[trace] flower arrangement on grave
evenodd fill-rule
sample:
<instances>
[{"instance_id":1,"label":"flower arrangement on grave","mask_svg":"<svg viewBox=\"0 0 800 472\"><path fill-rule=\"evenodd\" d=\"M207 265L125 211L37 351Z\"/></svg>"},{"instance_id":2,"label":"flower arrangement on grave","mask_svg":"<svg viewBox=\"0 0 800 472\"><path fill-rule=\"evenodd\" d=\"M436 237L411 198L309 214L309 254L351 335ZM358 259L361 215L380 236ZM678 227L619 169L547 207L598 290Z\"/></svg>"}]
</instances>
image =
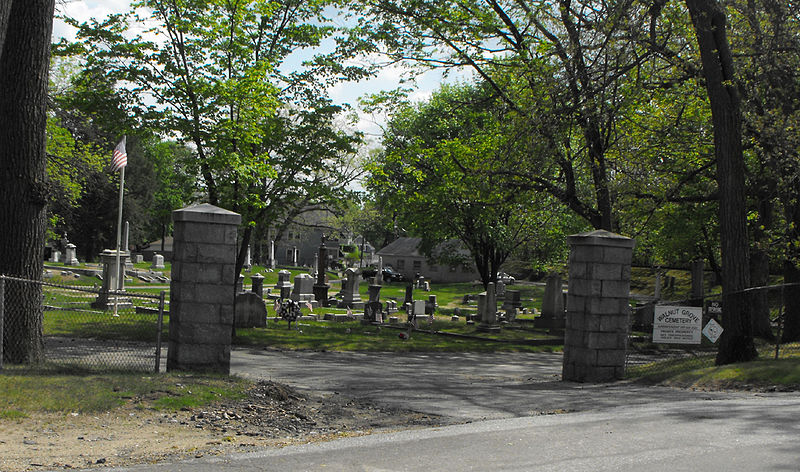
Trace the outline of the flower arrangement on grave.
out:
<instances>
[{"instance_id":1,"label":"flower arrangement on grave","mask_svg":"<svg viewBox=\"0 0 800 472\"><path fill-rule=\"evenodd\" d=\"M291 329L291 323L297 320L301 313L301 309L300 304L291 299L285 299L278 303L276 301L276 309L277 313L280 317L288 322L287 329Z\"/></svg>"}]
</instances>

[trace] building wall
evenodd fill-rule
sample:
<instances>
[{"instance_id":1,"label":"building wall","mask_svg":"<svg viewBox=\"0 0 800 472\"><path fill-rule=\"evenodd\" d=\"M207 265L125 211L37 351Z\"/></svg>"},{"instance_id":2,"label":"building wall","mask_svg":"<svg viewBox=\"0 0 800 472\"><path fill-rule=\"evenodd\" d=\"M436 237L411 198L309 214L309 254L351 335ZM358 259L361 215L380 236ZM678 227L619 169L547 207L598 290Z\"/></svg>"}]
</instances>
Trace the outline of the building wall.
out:
<instances>
[{"instance_id":1,"label":"building wall","mask_svg":"<svg viewBox=\"0 0 800 472\"><path fill-rule=\"evenodd\" d=\"M407 256L393 255L383 255L383 266L390 266L397 271L401 273L409 279L413 279L418 274L437 283L446 283L469 282L481 279L473 263L466 267L461 265L457 266L435 265L429 265L425 257L408 255Z\"/></svg>"}]
</instances>

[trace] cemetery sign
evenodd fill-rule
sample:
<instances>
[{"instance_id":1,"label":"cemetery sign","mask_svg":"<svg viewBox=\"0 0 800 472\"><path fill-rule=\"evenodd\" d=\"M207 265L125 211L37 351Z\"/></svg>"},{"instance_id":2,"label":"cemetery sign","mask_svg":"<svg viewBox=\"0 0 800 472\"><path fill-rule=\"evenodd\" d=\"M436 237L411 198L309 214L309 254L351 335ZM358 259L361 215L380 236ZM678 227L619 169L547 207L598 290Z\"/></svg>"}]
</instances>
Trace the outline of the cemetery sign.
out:
<instances>
[{"instance_id":1,"label":"cemetery sign","mask_svg":"<svg viewBox=\"0 0 800 472\"><path fill-rule=\"evenodd\" d=\"M653 338L653 343L686 344L701 344L702 317L702 308L696 307L657 305L654 311Z\"/></svg>"}]
</instances>

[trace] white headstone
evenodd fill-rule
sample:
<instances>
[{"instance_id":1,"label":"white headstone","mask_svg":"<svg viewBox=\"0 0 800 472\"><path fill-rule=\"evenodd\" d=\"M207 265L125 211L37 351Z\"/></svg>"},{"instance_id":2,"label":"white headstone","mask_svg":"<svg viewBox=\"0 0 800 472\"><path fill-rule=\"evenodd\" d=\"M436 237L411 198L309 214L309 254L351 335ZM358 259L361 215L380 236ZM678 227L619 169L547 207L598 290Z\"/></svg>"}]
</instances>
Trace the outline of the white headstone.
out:
<instances>
[{"instance_id":1,"label":"white headstone","mask_svg":"<svg viewBox=\"0 0 800 472\"><path fill-rule=\"evenodd\" d=\"M151 268L156 269L163 269L165 268L164 263L164 255L154 254L153 258L153 262L151 266Z\"/></svg>"},{"instance_id":2,"label":"white headstone","mask_svg":"<svg viewBox=\"0 0 800 472\"><path fill-rule=\"evenodd\" d=\"M425 313L426 302L423 300L414 300L412 307L412 313L416 316L423 316Z\"/></svg>"},{"instance_id":3,"label":"white headstone","mask_svg":"<svg viewBox=\"0 0 800 472\"><path fill-rule=\"evenodd\" d=\"M244 267L247 271L248 270L252 267L251 254L251 247L247 246L244 263Z\"/></svg>"},{"instance_id":4,"label":"white headstone","mask_svg":"<svg viewBox=\"0 0 800 472\"><path fill-rule=\"evenodd\" d=\"M66 252L64 260L64 265L78 265L79 263L76 257L76 247L73 243L66 244Z\"/></svg>"},{"instance_id":5,"label":"white headstone","mask_svg":"<svg viewBox=\"0 0 800 472\"><path fill-rule=\"evenodd\" d=\"M271 240L270 243L269 256L269 260L270 268L275 268L275 244L274 240Z\"/></svg>"}]
</instances>

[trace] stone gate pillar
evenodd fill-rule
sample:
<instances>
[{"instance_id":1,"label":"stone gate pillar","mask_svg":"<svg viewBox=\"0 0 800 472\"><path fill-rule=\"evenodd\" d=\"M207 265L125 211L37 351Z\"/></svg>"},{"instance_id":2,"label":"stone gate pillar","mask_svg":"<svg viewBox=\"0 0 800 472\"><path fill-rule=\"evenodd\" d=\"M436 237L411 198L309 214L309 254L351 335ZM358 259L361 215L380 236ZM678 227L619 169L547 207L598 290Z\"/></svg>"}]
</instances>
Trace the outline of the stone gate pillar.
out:
<instances>
[{"instance_id":1,"label":"stone gate pillar","mask_svg":"<svg viewBox=\"0 0 800 472\"><path fill-rule=\"evenodd\" d=\"M169 344L166 370L184 370L229 373L232 327L234 320L234 296L237 231L241 215L207 204L201 204L173 211L174 239L170 301Z\"/></svg>"},{"instance_id":2,"label":"stone gate pillar","mask_svg":"<svg viewBox=\"0 0 800 472\"><path fill-rule=\"evenodd\" d=\"M570 246L568 290L566 312L566 326L562 380L582 382L601 382L621 379L624 375L626 348L630 322L629 300L632 250L635 244L634 240L603 230L568 236Z\"/></svg>"}]
</instances>

